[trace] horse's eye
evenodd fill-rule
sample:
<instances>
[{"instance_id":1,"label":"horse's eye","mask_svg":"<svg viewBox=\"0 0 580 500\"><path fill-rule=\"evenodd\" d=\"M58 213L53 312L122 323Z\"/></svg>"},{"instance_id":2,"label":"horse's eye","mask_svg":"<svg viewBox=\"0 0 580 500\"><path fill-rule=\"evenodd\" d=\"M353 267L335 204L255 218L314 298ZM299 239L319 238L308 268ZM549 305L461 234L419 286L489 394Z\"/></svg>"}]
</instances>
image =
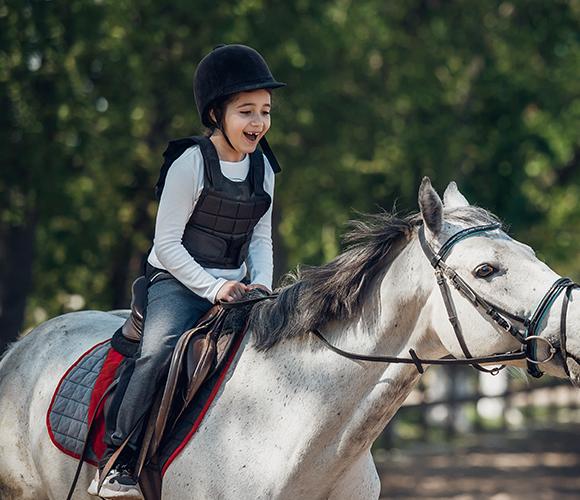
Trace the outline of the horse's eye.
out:
<instances>
[{"instance_id":1,"label":"horse's eye","mask_svg":"<svg viewBox=\"0 0 580 500\"><path fill-rule=\"evenodd\" d=\"M496 268L490 264L486 263L479 265L475 270L474 273L477 278L486 278L497 272Z\"/></svg>"}]
</instances>

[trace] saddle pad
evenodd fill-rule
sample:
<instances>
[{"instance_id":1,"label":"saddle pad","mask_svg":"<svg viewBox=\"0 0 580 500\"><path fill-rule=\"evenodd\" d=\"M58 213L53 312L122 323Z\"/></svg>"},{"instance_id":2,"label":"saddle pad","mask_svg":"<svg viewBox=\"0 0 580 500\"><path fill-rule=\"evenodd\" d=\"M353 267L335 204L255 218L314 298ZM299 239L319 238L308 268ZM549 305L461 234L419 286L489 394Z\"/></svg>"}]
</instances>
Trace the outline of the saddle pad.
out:
<instances>
[{"instance_id":1,"label":"saddle pad","mask_svg":"<svg viewBox=\"0 0 580 500\"><path fill-rule=\"evenodd\" d=\"M110 339L95 345L81 356L66 372L57 386L47 413L46 422L49 435L54 445L66 454L75 458L80 458L90 422L95 421L93 433L93 445L88 447L85 456L87 462L96 465L105 450L103 439L104 433L104 426L103 403L99 407L99 402L116 375L117 370L124 357L119 353L110 347Z\"/></svg>"},{"instance_id":2,"label":"saddle pad","mask_svg":"<svg viewBox=\"0 0 580 500\"><path fill-rule=\"evenodd\" d=\"M85 454L85 461L96 466L105 449L103 440L105 427L103 412L104 404L98 404L106 390L114 379L119 366L125 357L110 347L110 339L95 345L81 356L66 372L57 386L47 413L46 423L51 440L56 447L66 454L78 459L81 455L89 423L96 419L93 426L91 443ZM226 359L221 368L202 384L198 392L169 437L161 445L159 456L159 466L163 475L172 461L176 458L199 427L212 402L216 396L244 337L246 329L242 328L242 332L237 334Z\"/></svg>"}]
</instances>

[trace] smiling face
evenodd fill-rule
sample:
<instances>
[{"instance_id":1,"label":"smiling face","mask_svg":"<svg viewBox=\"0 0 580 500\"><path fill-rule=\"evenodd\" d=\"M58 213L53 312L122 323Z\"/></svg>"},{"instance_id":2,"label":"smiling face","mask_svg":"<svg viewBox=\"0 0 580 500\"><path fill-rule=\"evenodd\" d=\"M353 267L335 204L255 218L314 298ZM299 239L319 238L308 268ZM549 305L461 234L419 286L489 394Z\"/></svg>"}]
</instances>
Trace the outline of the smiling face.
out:
<instances>
[{"instance_id":1,"label":"smiling face","mask_svg":"<svg viewBox=\"0 0 580 500\"><path fill-rule=\"evenodd\" d=\"M231 146L220 131L216 130L211 137L221 159L228 161L241 161L245 155L254 152L261 138L266 134L270 127L271 96L269 91L262 89L251 91L238 93L227 103L223 119L223 127Z\"/></svg>"}]
</instances>

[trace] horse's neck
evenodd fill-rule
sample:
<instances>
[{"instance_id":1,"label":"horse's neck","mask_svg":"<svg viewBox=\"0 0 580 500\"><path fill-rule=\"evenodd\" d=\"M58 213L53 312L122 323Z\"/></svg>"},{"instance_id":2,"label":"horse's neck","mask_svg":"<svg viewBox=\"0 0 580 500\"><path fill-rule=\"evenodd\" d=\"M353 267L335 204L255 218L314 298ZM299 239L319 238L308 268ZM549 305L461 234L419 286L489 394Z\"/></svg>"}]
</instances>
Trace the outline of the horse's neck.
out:
<instances>
[{"instance_id":1,"label":"horse's neck","mask_svg":"<svg viewBox=\"0 0 580 500\"><path fill-rule=\"evenodd\" d=\"M370 446L406 398L419 377L414 365L358 362L344 358L323 347L316 339L312 338L310 350L301 338L274 349L280 357L279 365L287 377L293 377L294 388L312 403L305 409L312 415L304 415L304 421L320 423L319 436L314 436L318 430L313 426L307 444L312 449L312 440L333 440L335 457L354 456ZM360 319L348 325L337 323L324 327L323 332L331 342L343 349L360 353L408 357L408 350L412 347L423 357L440 356L444 353L439 342L432 334L428 324L428 312L425 305L433 286L432 270L415 242L411 242L400 253L389 267L374 298L369 298ZM292 351L292 356L288 357L288 348Z\"/></svg>"},{"instance_id":2,"label":"horse's neck","mask_svg":"<svg viewBox=\"0 0 580 500\"><path fill-rule=\"evenodd\" d=\"M306 333L301 337L282 340L266 352L260 352L250 346L244 348L232 378L226 385L218 406L214 408L212 420L176 463L176 476L185 475L200 462L200 454L218 443L238 443L234 450L227 449L227 459L247 469L248 481L263 483L264 497L305 497L305 492L314 490L329 493L357 464L366 463L370 446L402 403L418 379L418 375L413 365L371 363L349 360L324 347L315 337ZM430 315L425 305L433 287L432 271L415 243L411 241L394 259L377 289L367 301L361 318L348 324L336 322L321 329L331 342L344 349L357 352L402 356L408 356L407 350L413 346L420 356L438 355L436 341L432 345L427 319ZM220 465L218 452L208 458Z\"/></svg>"},{"instance_id":3,"label":"horse's neck","mask_svg":"<svg viewBox=\"0 0 580 500\"><path fill-rule=\"evenodd\" d=\"M413 241L406 246L392 263L380 285L379 294L374 313L368 311L369 316L376 318L366 328L363 322L355 325L355 335L347 330L343 336L345 348L358 352L409 358L409 349L413 348L421 357L439 357L446 354L441 344L430 327L430 313L426 305L433 288L433 272L417 242ZM420 377L414 365L393 363L389 364L364 362L355 370L364 374L359 380L352 381L359 386L353 389L353 394L360 394L358 400L351 401L354 406L352 417L344 427L344 449L352 452L359 448L368 447L378 436L403 403ZM353 370L353 361L345 361L345 369Z\"/></svg>"}]
</instances>

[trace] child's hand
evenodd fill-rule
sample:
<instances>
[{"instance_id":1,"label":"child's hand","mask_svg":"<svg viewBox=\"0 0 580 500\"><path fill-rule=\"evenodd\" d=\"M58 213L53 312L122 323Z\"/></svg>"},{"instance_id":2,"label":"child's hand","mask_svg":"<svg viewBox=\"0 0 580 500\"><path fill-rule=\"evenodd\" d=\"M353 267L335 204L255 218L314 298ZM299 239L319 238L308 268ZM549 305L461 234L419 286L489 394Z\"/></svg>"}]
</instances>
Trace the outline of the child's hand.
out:
<instances>
[{"instance_id":1,"label":"child's hand","mask_svg":"<svg viewBox=\"0 0 580 500\"><path fill-rule=\"evenodd\" d=\"M260 289L264 291L269 294L273 293L265 286L261 284L251 284L247 286L247 289L248 291L254 289Z\"/></svg>"},{"instance_id":2,"label":"child's hand","mask_svg":"<svg viewBox=\"0 0 580 500\"><path fill-rule=\"evenodd\" d=\"M249 287L244 284L240 282L231 280L224 283L216 295L216 302L222 301L229 302L233 301L240 300L245 293L249 290Z\"/></svg>"}]
</instances>

